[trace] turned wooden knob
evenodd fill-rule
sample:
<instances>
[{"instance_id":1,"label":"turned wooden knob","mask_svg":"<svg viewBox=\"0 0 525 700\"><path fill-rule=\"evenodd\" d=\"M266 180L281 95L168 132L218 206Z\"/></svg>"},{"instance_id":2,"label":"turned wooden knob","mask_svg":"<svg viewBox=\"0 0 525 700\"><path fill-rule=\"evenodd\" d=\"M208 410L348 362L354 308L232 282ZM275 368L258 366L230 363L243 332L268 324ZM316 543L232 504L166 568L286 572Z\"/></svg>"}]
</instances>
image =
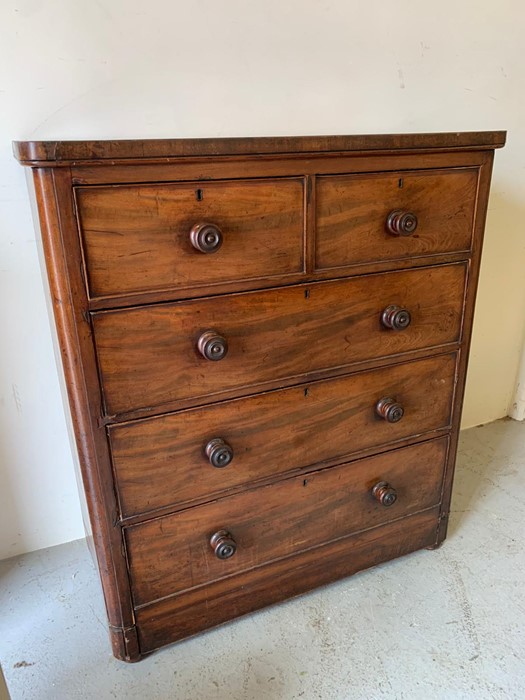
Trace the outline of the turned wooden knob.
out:
<instances>
[{"instance_id":1,"label":"turned wooden knob","mask_svg":"<svg viewBox=\"0 0 525 700\"><path fill-rule=\"evenodd\" d=\"M221 468L228 466L232 461L234 454L233 449L226 441L221 438L213 438L205 446L205 453L212 467Z\"/></svg>"},{"instance_id":2,"label":"turned wooden knob","mask_svg":"<svg viewBox=\"0 0 525 700\"><path fill-rule=\"evenodd\" d=\"M397 498L397 494L396 490L385 481L381 481L376 484L372 489L372 495L378 500L380 504L386 507L392 506L396 502Z\"/></svg>"},{"instance_id":3,"label":"turned wooden knob","mask_svg":"<svg viewBox=\"0 0 525 700\"><path fill-rule=\"evenodd\" d=\"M376 413L385 420L390 423L395 423L401 420L404 414L404 407L394 399L389 397L386 397L379 400L376 405Z\"/></svg>"},{"instance_id":4,"label":"turned wooden knob","mask_svg":"<svg viewBox=\"0 0 525 700\"><path fill-rule=\"evenodd\" d=\"M398 236L408 236L414 233L418 224L417 216L412 212L401 210L393 210L388 216L386 220L386 229L390 234Z\"/></svg>"},{"instance_id":5,"label":"turned wooden knob","mask_svg":"<svg viewBox=\"0 0 525 700\"><path fill-rule=\"evenodd\" d=\"M381 321L384 327L394 330L404 330L411 324L411 316L409 311L396 305L390 305L384 309L381 315Z\"/></svg>"},{"instance_id":6,"label":"turned wooden knob","mask_svg":"<svg viewBox=\"0 0 525 700\"><path fill-rule=\"evenodd\" d=\"M226 355L228 351L228 344L225 338L215 331L210 330L205 332L199 337L197 345L199 351L203 357L209 360L216 361L223 359Z\"/></svg>"},{"instance_id":7,"label":"turned wooden knob","mask_svg":"<svg viewBox=\"0 0 525 700\"><path fill-rule=\"evenodd\" d=\"M226 530L219 530L211 536L210 543L215 555L219 559L227 559L231 557L235 554L237 547L236 543L231 534Z\"/></svg>"},{"instance_id":8,"label":"turned wooden knob","mask_svg":"<svg viewBox=\"0 0 525 700\"><path fill-rule=\"evenodd\" d=\"M222 245L223 239L221 230L215 224L202 222L194 225L190 231L190 239L192 244L195 249L203 253L214 253L218 251Z\"/></svg>"}]
</instances>

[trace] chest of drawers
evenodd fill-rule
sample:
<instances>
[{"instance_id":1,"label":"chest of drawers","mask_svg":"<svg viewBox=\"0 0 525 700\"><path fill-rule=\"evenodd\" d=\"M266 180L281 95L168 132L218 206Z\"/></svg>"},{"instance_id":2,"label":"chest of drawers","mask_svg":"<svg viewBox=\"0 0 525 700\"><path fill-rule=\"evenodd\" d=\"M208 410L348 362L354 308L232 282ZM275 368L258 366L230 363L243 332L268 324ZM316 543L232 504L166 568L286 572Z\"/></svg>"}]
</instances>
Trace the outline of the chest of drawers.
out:
<instances>
[{"instance_id":1,"label":"chest of drawers","mask_svg":"<svg viewBox=\"0 0 525 700\"><path fill-rule=\"evenodd\" d=\"M504 132L378 136L92 142L16 142L15 156L33 170L31 181L41 232L41 241L86 505L86 522L102 581L114 654L130 662L168 643L403 554L442 543L446 531L484 225L494 149L504 145Z\"/></svg>"}]
</instances>

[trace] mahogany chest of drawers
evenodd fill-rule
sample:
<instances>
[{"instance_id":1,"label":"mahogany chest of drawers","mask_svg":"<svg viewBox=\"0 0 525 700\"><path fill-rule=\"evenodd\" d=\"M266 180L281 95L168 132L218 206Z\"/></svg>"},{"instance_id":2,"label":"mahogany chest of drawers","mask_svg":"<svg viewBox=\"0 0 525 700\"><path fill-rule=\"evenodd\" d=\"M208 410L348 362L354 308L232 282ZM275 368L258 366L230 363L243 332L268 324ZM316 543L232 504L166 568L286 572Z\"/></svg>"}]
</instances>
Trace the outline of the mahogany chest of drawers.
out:
<instances>
[{"instance_id":1,"label":"mahogany chest of drawers","mask_svg":"<svg viewBox=\"0 0 525 700\"><path fill-rule=\"evenodd\" d=\"M46 268L93 543L105 597L113 652L120 658L132 662L159 647L251 611L417 549L439 545L446 532L473 311L494 149L504 144L504 132L417 135L94 142L16 142L17 159L31 167Z\"/></svg>"}]
</instances>

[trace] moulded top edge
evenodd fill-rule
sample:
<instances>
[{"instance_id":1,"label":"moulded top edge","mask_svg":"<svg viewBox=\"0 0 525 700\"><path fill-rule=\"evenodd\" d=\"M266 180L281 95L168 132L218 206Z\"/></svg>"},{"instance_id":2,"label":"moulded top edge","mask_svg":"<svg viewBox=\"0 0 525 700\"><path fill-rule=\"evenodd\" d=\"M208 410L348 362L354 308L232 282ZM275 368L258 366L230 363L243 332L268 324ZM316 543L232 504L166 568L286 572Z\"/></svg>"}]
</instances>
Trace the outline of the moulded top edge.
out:
<instances>
[{"instance_id":1,"label":"moulded top edge","mask_svg":"<svg viewBox=\"0 0 525 700\"><path fill-rule=\"evenodd\" d=\"M13 141L14 156L24 165L49 165L67 162L90 163L121 160L172 159L187 157L240 156L251 155L274 155L345 152L461 150L495 149L505 145L506 131L482 131L477 132L423 133L410 134L268 137L162 139L63 141Z\"/></svg>"}]
</instances>

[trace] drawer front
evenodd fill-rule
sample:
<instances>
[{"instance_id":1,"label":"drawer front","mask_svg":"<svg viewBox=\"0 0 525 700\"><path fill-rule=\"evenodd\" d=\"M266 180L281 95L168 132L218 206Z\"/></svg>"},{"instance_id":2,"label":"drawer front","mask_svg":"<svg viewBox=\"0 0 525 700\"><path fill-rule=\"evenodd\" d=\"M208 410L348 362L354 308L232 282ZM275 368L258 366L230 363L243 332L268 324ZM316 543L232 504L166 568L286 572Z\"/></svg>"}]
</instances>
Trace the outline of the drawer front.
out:
<instances>
[{"instance_id":1,"label":"drawer front","mask_svg":"<svg viewBox=\"0 0 525 700\"><path fill-rule=\"evenodd\" d=\"M322 269L436 254L470 250L477 193L478 169L459 169L446 171L413 171L379 174L319 177L317 181L316 198L317 207L316 268ZM407 218L406 214L414 214L417 220Z\"/></svg>"},{"instance_id":2,"label":"drawer front","mask_svg":"<svg viewBox=\"0 0 525 700\"><path fill-rule=\"evenodd\" d=\"M354 532L379 525L438 504L441 496L441 487L448 440L441 439L401 449L371 458L293 478L128 528L126 534L128 558L135 604L141 605L169 595L178 593L350 535ZM210 542L218 544L214 534L224 531L237 549L231 558L219 559ZM386 482L397 492L397 501L387 507L379 502L371 492L379 482Z\"/></svg>"},{"instance_id":3,"label":"drawer front","mask_svg":"<svg viewBox=\"0 0 525 700\"><path fill-rule=\"evenodd\" d=\"M424 547L435 545L440 511L430 509L376 528L367 530L291 557L275 561L265 566L191 590L184 594L169 597L135 611L141 649L144 653L261 608L304 593L312 589Z\"/></svg>"},{"instance_id":4,"label":"drawer front","mask_svg":"<svg viewBox=\"0 0 525 700\"><path fill-rule=\"evenodd\" d=\"M294 469L341 457L368 448L449 426L455 374L455 355L451 354L333 379L321 381L152 419L110 428L113 461L123 516L128 516L202 497L214 495L233 487ZM390 411L382 417L379 413L380 401L391 398ZM396 404L403 408L402 418L395 412Z\"/></svg>"},{"instance_id":5,"label":"drawer front","mask_svg":"<svg viewBox=\"0 0 525 700\"><path fill-rule=\"evenodd\" d=\"M303 180L298 178L253 181L219 182L197 182L178 184L76 188L76 195L90 294L94 297L203 285L297 273L303 270L304 207ZM203 223L212 224L213 229L193 228ZM204 253L196 245L208 250Z\"/></svg>"},{"instance_id":6,"label":"drawer front","mask_svg":"<svg viewBox=\"0 0 525 700\"><path fill-rule=\"evenodd\" d=\"M120 414L147 407L159 407L182 399L208 397L229 390L242 390L246 393L258 385L363 361L459 341L466 268L464 264L453 265L368 276L338 281L295 286L271 290L93 314L94 330L107 413ZM386 328L381 321L384 310L393 306L409 310L413 320L403 331ZM226 347L218 338L226 339L228 349L226 355L218 361L206 359L201 351Z\"/></svg>"}]
</instances>

